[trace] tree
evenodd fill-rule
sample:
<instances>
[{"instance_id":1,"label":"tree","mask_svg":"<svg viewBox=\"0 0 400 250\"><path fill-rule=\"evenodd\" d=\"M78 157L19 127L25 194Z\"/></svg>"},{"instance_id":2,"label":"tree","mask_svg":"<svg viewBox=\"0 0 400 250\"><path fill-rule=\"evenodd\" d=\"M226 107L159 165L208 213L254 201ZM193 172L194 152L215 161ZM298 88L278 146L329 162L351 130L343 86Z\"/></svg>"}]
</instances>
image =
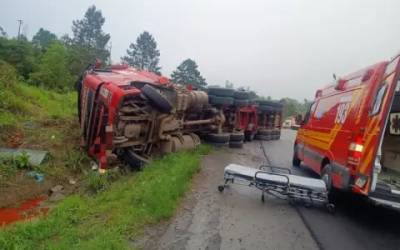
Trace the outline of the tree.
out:
<instances>
[{"instance_id":1,"label":"tree","mask_svg":"<svg viewBox=\"0 0 400 250\"><path fill-rule=\"evenodd\" d=\"M121 58L121 60L136 68L153 72L160 75L161 66L158 66L160 53L157 48L157 44L155 40L149 32L145 31L141 34L140 34L136 41L136 44L132 43L129 45L129 49L126 50L127 55Z\"/></svg>"},{"instance_id":2,"label":"tree","mask_svg":"<svg viewBox=\"0 0 400 250\"><path fill-rule=\"evenodd\" d=\"M107 45L110 39L110 35L105 33L102 28L105 22L105 18L102 15L101 11L96 9L95 5L89 7L85 14L83 19L73 21L72 31L73 33L73 37L63 36L62 39L69 48L70 54L71 71L76 76L80 74L88 64L93 63L97 57L105 63L109 62L110 53L107 47Z\"/></svg>"},{"instance_id":3,"label":"tree","mask_svg":"<svg viewBox=\"0 0 400 250\"><path fill-rule=\"evenodd\" d=\"M4 29L0 26L0 37L7 37L7 34Z\"/></svg>"},{"instance_id":4,"label":"tree","mask_svg":"<svg viewBox=\"0 0 400 250\"><path fill-rule=\"evenodd\" d=\"M23 40L12 39L8 39L4 37L0 37L0 58L14 67L20 75L21 75L26 79L32 71L34 71L36 64L36 51L30 42Z\"/></svg>"},{"instance_id":5,"label":"tree","mask_svg":"<svg viewBox=\"0 0 400 250\"><path fill-rule=\"evenodd\" d=\"M64 90L73 88L73 79L68 69L68 55L67 50L60 42L55 42L50 46L41 59L38 70L30 75L30 82L35 85L58 90Z\"/></svg>"},{"instance_id":6,"label":"tree","mask_svg":"<svg viewBox=\"0 0 400 250\"><path fill-rule=\"evenodd\" d=\"M53 33L49 31L42 28L40 28L38 32L34 35L32 39L32 43L43 51L44 51L51 46L50 45L54 42L57 41L57 36Z\"/></svg>"},{"instance_id":7,"label":"tree","mask_svg":"<svg viewBox=\"0 0 400 250\"><path fill-rule=\"evenodd\" d=\"M198 66L194 60L190 59L187 59L182 62L172 74L171 77L173 82L185 85L190 84L191 84L197 87L205 87L207 84L205 80L201 75L198 69Z\"/></svg>"}]
</instances>

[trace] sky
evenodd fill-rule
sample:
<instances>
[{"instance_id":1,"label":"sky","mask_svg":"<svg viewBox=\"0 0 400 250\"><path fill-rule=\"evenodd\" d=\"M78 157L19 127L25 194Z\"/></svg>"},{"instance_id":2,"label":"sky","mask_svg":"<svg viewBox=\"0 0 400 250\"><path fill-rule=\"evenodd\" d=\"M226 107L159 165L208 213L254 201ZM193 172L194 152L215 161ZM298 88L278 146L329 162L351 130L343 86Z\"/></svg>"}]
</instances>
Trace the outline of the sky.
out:
<instances>
[{"instance_id":1,"label":"sky","mask_svg":"<svg viewBox=\"0 0 400 250\"><path fill-rule=\"evenodd\" d=\"M394 0L266 0L141 0L97 0L16 0L10 1L0 0L0 24L10 36L16 36L18 29L17 19L23 19L23 32L31 38L41 26L60 36L71 32L72 21L82 18L87 8L94 4L103 14L106 19L104 30L111 35L113 62L118 63L131 42L135 41L139 34L146 30L155 37L161 54L160 63L163 75L169 75L184 59L191 58L198 63L199 69L209 85L224 85L226 80L233 82L235 87L249 87L261 95L274 98L291 97L299 100L312 99L317 89L326 85L333 81L332 74L340 76L377 62L389 59L400 51L400 1Z\"/></svg>"}]
</instances>

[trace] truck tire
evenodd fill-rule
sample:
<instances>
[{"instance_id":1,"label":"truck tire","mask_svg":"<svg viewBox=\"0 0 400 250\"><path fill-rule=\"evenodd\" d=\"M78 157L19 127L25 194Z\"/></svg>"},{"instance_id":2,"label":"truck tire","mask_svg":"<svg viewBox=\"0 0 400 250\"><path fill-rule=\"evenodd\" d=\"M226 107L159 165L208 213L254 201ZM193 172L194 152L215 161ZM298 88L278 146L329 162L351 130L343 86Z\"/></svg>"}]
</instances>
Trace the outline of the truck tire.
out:
<instances>
[{"instance_id":1,"label":"truck tire","mask_svg":"<svg viewBox=\"0 0 400 250\"><path fill-rule=\"evenodd\" d=\"M243 141L230 141L229 143L229 147L232 148L242 148L243 146Z\"/></svg>"},{"instance_id":2,"label":"truck tire","mask_svg":"<svg viewBox=\"0 0 400 250\"><path fill-rule=\"evenodd\" d=\"M209 95L209 103L213 105L233 105L234 101L235 100L231 97L225 97L219 96Z\"/></svg>"},{"instance_id":3,"label":"truck tire","mask_svg":"<svg viewBox=\"0 0 400 250\"><path fill-rule=\"evenodd\" d=\"M235 99L244 100L250 99L250 92L244 91L235 91L233 96L234 96Z\"/></svg>"},{"instance_id":4,"label":"truck tire","mask_svg":"<svg viewBox=\"0 0 400 250\"><path fill-rule=\"evenodd\" d=\"M209 142L209 144L215 147L219 147L218 148L227 146L230 144L228 142L224 143L218 142Z\"/></svg>"},{"instance_id":5,"label":"truck tire","mask_svg":"<svg viewBox=\"0 0 400 250\"><path fill-rule=\"evenodd\" d=\"M233 132L235 133L231 133L230 136L230 142L235 141L235 142L242 141L243 143L244 139L244 133L240 132Z\"/></svg>"},{"instance_id":6,"label":"truck tire","mask_svg":"<svg viewBox=\"0 0 400 250\"><path fill-rule=\"evenodd\" d=\"M161 112L166 113L170 113L173 107L169 100L158 90L154 87L148 84L141 89L141 90L144 95L157 107Z\"/></svg>"},{"instance_id":7,"label":"truck tire","mask_svg":"<svg viewBox=\"0 0 400 250\"><path fill-rule=\"evenodd\" d=\"M228 143L230 139L230 134L226 133L222 133L218 134L216 133L212 133L207 135L207 141L214 143Z\"/></svg>"},{"instance_id":8,"label":"truck tire","mask_svg":"<svg viewBox=\"0 0 400 250\"><path fill-rule=\"evenodd\" d=\"M121 156L123 161L124 161L133 169L142 169L146 163L147 164L149 161L150 160L143 157L140 156L131 149L124 149L124 150Z\"/></svg>"},{"instance_id":9,"label":"truck tire","mask_svg":"<svg viewBox=\"0 0 400 250\"><path fill-rule=\"evenodd\" d=\"M212 95L222 97L233 97L235 90L233 89L227 88L213 87L209 87L208 90L209 95Z\"/></svg>"},{"instance_id":10,"label":"truck tire","mask_svg":"<svg viewBox=\"0 0 400 250\"><path fill-rule=\"evenodd\" d=\"M238 107L242 107L247 106L249 105L249 101L246 99L234 99L234 106Z\"/></svg>"}]
</instances>

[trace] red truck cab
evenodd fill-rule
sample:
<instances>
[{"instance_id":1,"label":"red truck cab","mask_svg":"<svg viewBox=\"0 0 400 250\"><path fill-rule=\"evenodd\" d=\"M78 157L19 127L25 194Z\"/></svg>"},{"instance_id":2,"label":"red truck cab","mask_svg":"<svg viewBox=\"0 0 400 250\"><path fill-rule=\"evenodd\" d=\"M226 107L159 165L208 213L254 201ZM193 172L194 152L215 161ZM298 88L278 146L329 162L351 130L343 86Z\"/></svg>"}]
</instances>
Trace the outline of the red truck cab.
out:
<instances>
[{"instance_id":1,"label":"red truck cab","mask_svg":"<svg viewBox=\"0 0 400 250\"><path fill-rule=\"evenodd\" d=\"M400 207L400 127L399 123L400 113L399 86L398 82L399 74L399 55L390 61L381 62L340 78L336 82L316 91L315 99L306 115L298 132L294 145L293 165L299 166L302 161L306 167L321 175L327 184L328 188L347 190L370 197L373 201L389 206Z\"/></svg>"}]
</instances>

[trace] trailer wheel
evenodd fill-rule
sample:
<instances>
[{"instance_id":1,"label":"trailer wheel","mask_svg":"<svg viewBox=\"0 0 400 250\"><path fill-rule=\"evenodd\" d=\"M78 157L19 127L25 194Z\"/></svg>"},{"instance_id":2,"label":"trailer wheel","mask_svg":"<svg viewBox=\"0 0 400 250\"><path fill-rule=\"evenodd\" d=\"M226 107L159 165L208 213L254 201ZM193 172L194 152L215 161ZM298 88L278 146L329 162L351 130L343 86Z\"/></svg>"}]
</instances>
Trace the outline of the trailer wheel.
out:
<instances>
[{"instance_id":1,"label":"trailer wheel","mask_svg":"<svg viewBox=\"0 0 400 250\"><path fill-rule=\"evenodd\" d=\"M244 139L244 133L240 132L233 132L235 133L231 133L230 135L230 139L231 143L233 141L237 142L235 141L241 141L241 143Z\"/></svg>"},{"instance_id":2,"label":"trailer wheel","mask_svg":"<svg viewBox=\"0 0 400 250\"><path fill-rule=\"evenodd\" d=\"M208 90L209 95L212 95L222 97L233 97L235 90L233 89L227 88L213 87L209 87Z\"/></svg>"},{"instance_id":3,"label":"trailer wheel","mask_svg":"<svg viewBox=\"0 0 400 250\"><path fill-rule=\"evenodd\" d=\"M173 107L169 100L158 90L152 86L148 84L147 83L141 90L144 95L162 112L165 113L170 113Z\"/></svg>"},{"instance_id":4,"label":"trailer wheel","mask_svg":"<svg viewBox=\"0 0 400 250\"><path fill-rule=\"evenodd\" d=\"M213 105L233 105L234 101L235 100L231 97L219 96L209 95L209 103Z\"/></svg>"},{"instance_id":5,"label":"trailer wheel","mask_svg":"<svg viewBox=\"0 0 400 250\"><path fill-rule=\"evenodd\" d=\"M228 143L230 139L230 134L226 133L219 133L221 134L216 133L212 133L207 135L207 139L209 142L216 143Z\"/></svg>"}]
</instances>

